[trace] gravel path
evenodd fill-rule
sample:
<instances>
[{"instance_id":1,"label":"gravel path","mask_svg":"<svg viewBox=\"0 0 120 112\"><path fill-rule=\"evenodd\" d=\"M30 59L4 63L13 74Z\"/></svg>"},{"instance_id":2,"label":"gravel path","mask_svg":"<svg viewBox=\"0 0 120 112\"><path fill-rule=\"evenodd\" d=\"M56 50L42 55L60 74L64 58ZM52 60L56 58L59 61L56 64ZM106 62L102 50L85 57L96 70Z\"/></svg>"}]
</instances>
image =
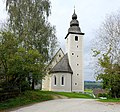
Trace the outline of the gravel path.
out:
<instances>
[{"instance_id":1,"label":"gravel path","mask_svg":"<svg viewBox=\"0 0 120 112\"><path fill-rule=\"evenodd\" d=\"M114 103L105 103L99 102L95 100L91 99L55 99L57 100L53 100L40 103L34 104L31 106L26 107L18 109L19 110L11 111L12 112L120 112L120 104Z\"/></svg>"}]
</instances>

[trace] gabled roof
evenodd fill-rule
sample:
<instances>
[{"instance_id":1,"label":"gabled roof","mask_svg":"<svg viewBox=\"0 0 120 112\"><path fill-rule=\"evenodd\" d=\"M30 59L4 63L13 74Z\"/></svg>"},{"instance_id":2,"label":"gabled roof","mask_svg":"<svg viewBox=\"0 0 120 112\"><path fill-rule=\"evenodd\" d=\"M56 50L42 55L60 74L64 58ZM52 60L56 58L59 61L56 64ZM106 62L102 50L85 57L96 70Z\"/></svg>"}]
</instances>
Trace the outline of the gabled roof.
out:
<instances>
[{"instance_id":1,"label":"gabled roof","mask_svg":"<svg viewBox=\"0 0 120 112\"><path fill-rule=\"evenodd\" d=\"M56 56L60 51L64 54L63 50L60 48L52 58L48 65L46 66L48 67L56 57Z\"/></svg>"},{"instance_id":2,"label":"gabled roof","mask_svg":"<svg viewBox=\"0 0 120 112\"><path fill-rule=\"evenodd\" d=\"M68 54L64 55L62 59L59 61L61 62L59 62L54 66L50 72L51 73L55 73L59 72L66 73L73 73L73 72L69 64L68 55L66 55Z\"/></svg>"}]
</instances>

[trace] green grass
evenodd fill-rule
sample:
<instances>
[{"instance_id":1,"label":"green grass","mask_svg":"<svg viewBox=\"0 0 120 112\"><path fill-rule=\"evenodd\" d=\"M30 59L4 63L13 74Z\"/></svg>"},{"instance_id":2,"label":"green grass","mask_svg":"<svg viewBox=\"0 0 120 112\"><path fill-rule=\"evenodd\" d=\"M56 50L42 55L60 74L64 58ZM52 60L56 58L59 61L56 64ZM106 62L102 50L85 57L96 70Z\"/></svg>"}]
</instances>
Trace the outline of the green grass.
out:
<instances>
[{"instance_id":1,"label":"green grass","mask_svg":"<svg viewBox=\"0 0 120 112\"><path fill-rule=\"evenodd\" d=\"M41 92L42 91L27 91L25 92L19 96L15 98L7 100L7 101L0 103L0 110L12 108L22 106L28 104L30 104L34 103L39 102L50 100L54 99L53 98L50 94L46 94Z\"/></svg>"},{"instance_id":2,"label":"green grass","mask_svg":"<svg viewBox=\"0 0 120 112\"><path fill-rule=\"evenodd\" d=\"M92 94L93 92L93 90L91 89L85 89L85 92L88 93Z\"/></svg>"},{"instance_id":3,"label":"green grass","mask_svg":"<svg viewBox=\"0 0 120 112\"><path fill-rule=\"evenodd\" d=\"M120 99L100 99L97 101L104 102L120 102Z\"/></svg>"},{"instance_id":4,"label":"green grass","mask_svg":"<svg viewBox=\"0 0 120 112\"><path fill-rule=\"evenodd\" d=\"M69 98L89 98L87 99L91 98L89 99L93 98L93 97L87 94L80 93L66 92L59 92L45 91L40 91L43 93L51 95L58 95L65 96Z\"/></svg>"},{"instance_id":5,"label":"green grass","mask_svg":"<svg viewBox=\"0 0 120 112\"><path fill-rule=\"evenodd\" d=\"M0 110L8 109L21 106L29 104L33 104L33 103L45 101L54 99L54 96L61 95L61 96L65 96L69 98L92 98L90 95L86 94L78 93L62 92L57 92L45 91L41 91L37 90L39 91L27 91L23 93L17 97L12 99L10 99L4 102L0 103Z\"/></svg>"},{"instance_id":6,"label":"green grass","mask_svg":"<svg viewBox=\"0 0 120 112\"><path fill-rule=\"evenodd\" d=\"M89 99L93 98L93 97L87 94L80 93L76 93L64 92L53 92L56 94L68 97L69 98L85 98Z\"/></svg>"},{"instance_id":7,"label":"green grass","mask_svg":"<svg viewBox=\"0 0 120 112\"><path fill-rule=\"evenodd\" d=\"M1 103L0 104L0 110L2 110L14 108L27 105L30 104L31 104L44 101L50 100L54 99L54 96L61 95L61 96L65 96L69 98L79 98L92 99L93 97L88 94L78 93L63 92L59 92L45 91L41 91L37 90L39 91L27 91L23 93L17 97L12 99L10 99ZM97 101L106 102L120 102L120 99L100 99ZM86 90L85 92L89 93L93 92L91 90ZM59 96L58 98L60 98Z\"/></svg>"}]
</instances>

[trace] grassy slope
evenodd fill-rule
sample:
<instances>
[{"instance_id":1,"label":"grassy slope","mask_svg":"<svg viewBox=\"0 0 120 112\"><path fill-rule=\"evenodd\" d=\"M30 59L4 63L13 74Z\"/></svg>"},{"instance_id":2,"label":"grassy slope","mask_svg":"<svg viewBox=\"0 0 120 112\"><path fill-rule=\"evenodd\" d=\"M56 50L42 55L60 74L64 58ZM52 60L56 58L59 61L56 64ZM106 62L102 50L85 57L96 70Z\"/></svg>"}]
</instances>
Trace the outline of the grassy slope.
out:
<instances>
[{"instance_id":1,"label":"grassy slope","mask_svg":"<svg viewBox=\"0 0 120 112\"><path fill-rule=\"evenodd\" d=\"M0 110L8 109L17 107L26 105L35 103L45 101L54 99L54 96L61 95L61 96L65 96L69 98L90 98L88 99L92 98L91 96L87 94L77 93L62 92L58 92L44 91L27 91L25 92L18 97L11 99L10 99L7 101L0 103ZM105 102L120 102L120 99L108 99L104 100L100 100L98 101ZM92 92L90 91L89 91L90 93ZM62 97L57 97L60 98Z\"/></svg>"},{"instance_id":2,"label":"grassy slope","mask_svg":"<svg viewBox=\"0 0 120 112\"><path fill-rule=\"evenodd\" d=\"M87 94L78 93L74 93L64 92L59 92L57 93L56 91L56 94L62 95L67 97L70 98L91 98L89 99L93 98L93 97Z\"/></svg>"},{"instance_id":3,"label":"grassy slope","mask_svg":"<svg viewBox=\"0 0 120 112\"><path fill-rule=\"evenodd\" d=\"M52 97L59 95L65 96L69 98L92 98L92 97L86 94L78 93L74 93L62 92L58 92L42 91L27 91L18 97L11 99L10 99L7 101L0 103L0 110L12 108L21 106L34 103L39 102L50 100L55 99Z\"/></svg>"},{"instance_id":4,"label":"grassy slope","mask_svg":"<svg viewBox=\"0 0 120 112\"><path fill-rule=\"evenodd\" d=\"M120 99L100 99L97 101L104 102L120 102Z\"/></svg>"},{"instance_id":5,"label":"grassy slope","mask_svg":"<svg viewBox=\"0 0 120 112\"><path fill-rule=\"evenodd\" d=\"M40 102L44 101L51 100L53 99L51 95L43 93L39 91L40 92L36 91L26 91L26 92L22 94L18 97L11 99L8 100L4 102L0 103L0 110L12 108L22 106L28 104L35 103L36 102Z\"/></svg>"},{"instance_id":6,"label":"grassy slope","mask_svg":"<svg viewBox=\"0 0 120 112\"><path fill-rule=\"evenodd\" d=\"M85 92L91 94L93 93L93 90L91 89L85 89L84 93Z\"/></svg>"}]
</instances>

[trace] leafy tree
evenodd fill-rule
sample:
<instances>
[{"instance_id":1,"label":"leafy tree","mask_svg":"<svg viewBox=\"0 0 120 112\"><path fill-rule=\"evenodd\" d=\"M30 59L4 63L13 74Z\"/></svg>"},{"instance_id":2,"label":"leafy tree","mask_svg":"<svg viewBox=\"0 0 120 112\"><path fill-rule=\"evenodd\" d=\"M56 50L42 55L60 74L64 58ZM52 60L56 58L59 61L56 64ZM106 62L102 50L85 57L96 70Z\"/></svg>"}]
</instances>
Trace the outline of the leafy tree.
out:
<instances>
[{"instance_id":1,"label":"leafy tree","mask_svg":"<svg viewBox=\"0 0 120 112\"><path fill-rule=\"evenodd\" d=\"M14 39L14 35L9 32L0 32L0 73L1 75L5 75L5 78L8 83L8 81L9 79L7 75L9 70L8 67L9 66L8 61L10 57L13 57L12 53L13 54L16 52L17 48L17 42L15 38Z\"/></svg>"},{"instance_id":2,"label":"leafy tree","mask_svg":"<svg viewBox=\"0 0 120 112\"><path fill-rule=\"evenodd\" d=\"M19 88L20 92L28 87L30 88L32 84L32 89L34 89L34 83L43 78L45 73L44 72L44 63L42 55L37 51L39 50L33 49L29 49L27 50L23 47L19 46L19 42L16 38L14 34L8 31L2 31L0 34L0 69L0 75L3 79L3 86L8 89ZM32 73L31 75L29 74Z\"/></svg>"},{"instance_id":3,"label":"leafy tree","mask_svg":"<svg viewBox=\"0 0 120 112\"><path fill-rule=\"evenodd\" d=\"M111 52L109 54L111 57L111 62L114 63L120 64L120 55L119 57L120 51L120 11L119 11L115 13L113 13L110 15L108 15L104 21L97 30L96 33L96 37L93 41L92 49L97 49L97 51L100 51L102 55L103 54L106 53L111 47ZM94 58L94 61L95 65L94 63L95 73L96 75L100 73L102 70L102 69L97 63L97 58Z\"/></svg>"},{"instance_id":4,"label":"leafy tree","mask_svg":"<svg viewBox=\"0 0 120 112\"><path fill-rule=\"evenodd\" d=\"M51 5L49 0L6 0L6 8L8 12L9 16L8 23L7 22L9 31L8 29L7 33L6 31L1 32L1 39L0 44L1 44L0 48L1 52L0 61L1 76L6 76L5 82L9 83L8 85L15 87L15 85L21 90L22 86L26 84L28 86L32 85L32 89L34 89L34 84L41 80L45 74L44 67L46 63L52 55L57 45L57 39L55 35L55 29L48 21L48 16L50 15L50 11ZM26 77L27 79L29 81L26 81Z\"/></svg>"},{"instance_id":5,"label":"leafy tree","mask_svg":"<svg viewBox=\"0 0 120 112\"><path fill-rule=\"evenodd\" d=\"M49 0L7 0L6 3L6 8L8 12L10 18L9 19L9 26L12 32L13 31L17 37L21 41L21 45L22 45L27 49L32 48L36 48L43 56L43 58L44 62L48 61L51 56L53 53L56 47L57 43L57 39L55 35L55 28L51 26L47 19L50 14L50 10L51 4Z\"/></svg>"},{"instance_id":6,"label":"leafy tree","mask_svg":"<svg viewBox=\"0 0 120 112\"><path fill-rule=\"evenodd\" d=\"M120 91L119 87L120 79L120 45L120 11L119 11L116 13L112 14L108 16L107 16L105 20L97 31L96 39L94 39L93 47L94 59L94 65L95 70L96 78L103 81L103 87L109 90L110 96L113 97L120 97ZM98 50L95 50L96 49Z\"/></svg>"},{"instance_id":7,"label":"leafy tree","mask_svg":"<svg viewBox=\"0 0 120 112\"><path fill-rule=\"evenodd\" d=\"M103 82L103 88L108 90L109 92L110 97L116 98L120 98L120 87L119 89L120 83L120 65L116 63L111 63L111 56L109 55L111 51L111 47L108 52L104 54L103 53L101 57L98 57L98 62L100 67L101 66L103 69L99 75L98 73L97 80L102 80ZM101 53L99 52L98 54L98 51L95 51L93 52L97 54L93 55L96 57L97 56Z\"/></svg>"}]
</instances>

